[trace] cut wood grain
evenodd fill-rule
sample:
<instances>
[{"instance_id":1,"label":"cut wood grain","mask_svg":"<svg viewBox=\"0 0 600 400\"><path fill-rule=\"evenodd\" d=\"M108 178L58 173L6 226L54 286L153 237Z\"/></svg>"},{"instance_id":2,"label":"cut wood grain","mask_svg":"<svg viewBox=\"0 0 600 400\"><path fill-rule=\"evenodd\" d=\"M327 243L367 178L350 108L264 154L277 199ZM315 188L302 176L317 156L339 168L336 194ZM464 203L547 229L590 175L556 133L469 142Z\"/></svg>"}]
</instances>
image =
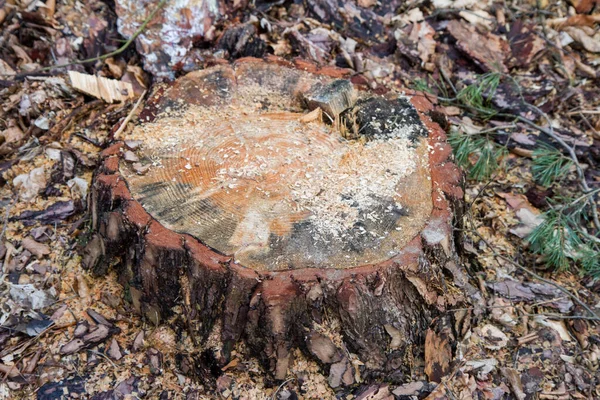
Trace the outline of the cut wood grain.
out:
<instances>
[{"instance_id":1,"label":"cut wood grain","mask_svg":"<svg viewBox=\"0 0 600 400\"><path fill-rule=\"evenodd\" d=\"M74 71L69 71L69 77L72 85L76 90L105 101L109 103L124 101L134 97L134 93L132 84L128 82L124 82L97 76L81 73Z\"/></svg>"}]
</instances>

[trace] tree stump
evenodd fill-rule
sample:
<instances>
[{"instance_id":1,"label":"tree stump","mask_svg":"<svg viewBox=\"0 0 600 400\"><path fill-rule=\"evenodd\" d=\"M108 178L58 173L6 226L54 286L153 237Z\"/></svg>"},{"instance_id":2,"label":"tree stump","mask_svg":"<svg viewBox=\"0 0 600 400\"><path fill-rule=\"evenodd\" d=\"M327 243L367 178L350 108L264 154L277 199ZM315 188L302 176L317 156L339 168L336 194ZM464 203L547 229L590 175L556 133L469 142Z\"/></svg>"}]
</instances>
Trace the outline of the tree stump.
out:
<instances>
[{"instance_id":1,"label":"tree stump","mask_svg":"<svg viewBox=\"0 0 600 400\"><path fill-rule=\"evenodd\" d=\"M293 349L298 347L327 369L331 386L351 385L360 372L362 378L409 374L413 358L426 358L429 377L443 373L449 361L436 361L440 354L451 354L451 342L430 325L449 306L466 301L469 287L455 254L452 225L453 209L462 200L461 173L449 159L451 152L444 132L428 115L433 105L417 92L408 97L392 91L378 95L351 81L345 70L327 67L321 69L300 60L294 64L274 59L240 59L233 65L220 65L187 74L173 83L156 88L129 140L117 143L103 151L101 165L95 175L90 200L93 235L84 252L84 265L99 276L113 265L136 310L157 324L183 308L195 335L205 338L216 331L220 337L222 361L226 362L235 343L243 339L277 379L285 379ZM330 326L338 326L339 337L331 336Z\"/></svg>"}]
</instances>

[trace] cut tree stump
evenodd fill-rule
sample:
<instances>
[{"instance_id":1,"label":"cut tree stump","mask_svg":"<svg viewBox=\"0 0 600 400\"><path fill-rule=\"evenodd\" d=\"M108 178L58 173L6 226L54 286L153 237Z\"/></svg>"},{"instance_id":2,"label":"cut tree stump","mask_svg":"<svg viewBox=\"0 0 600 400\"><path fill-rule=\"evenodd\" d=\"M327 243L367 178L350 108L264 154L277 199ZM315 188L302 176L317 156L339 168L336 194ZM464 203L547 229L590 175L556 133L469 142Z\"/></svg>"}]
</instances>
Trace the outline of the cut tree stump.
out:
<instances>
[{"instance_id":1,"label":"cut tree stump","mask_svg":"<svg viewBox=\"0 0 600 400\"><path fill-rule=\"evenodd\" d=\"M84 265L97 275L103 275L113 265L136 310L156 324L182 311L195 335L205 339L212 333L221 338L220 361L227 362L234 345L241 339L278 379L285 379L295 347L317 360L328 372L332 387L354 384L357 375L364 379L387 376L399 381L410 378L411 369L419 358L433 380L447 372L452 352L451 330L443 313L448 307L468 303L475 294L458 262L453 241L453 212L462 201L461 173L449 159L451 152L444 131L427 115L434 108L422 94L372 93L356 77L350 80L346 70L272 58L265 60L247 58L187 74L173 83L156 88L129 139L103 150L101 166L95 175L90 198L93 236L84 251Z\"/></svg>"}]
</instances>

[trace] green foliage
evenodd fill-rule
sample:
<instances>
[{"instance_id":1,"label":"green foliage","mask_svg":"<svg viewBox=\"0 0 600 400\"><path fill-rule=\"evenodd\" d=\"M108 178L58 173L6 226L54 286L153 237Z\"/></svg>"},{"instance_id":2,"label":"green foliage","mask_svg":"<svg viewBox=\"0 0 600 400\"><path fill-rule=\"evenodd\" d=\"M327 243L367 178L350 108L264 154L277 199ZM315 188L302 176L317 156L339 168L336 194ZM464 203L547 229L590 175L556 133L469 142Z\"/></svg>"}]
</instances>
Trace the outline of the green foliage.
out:
<instances>
[{"instance_id":1,"label":"green foliage","mask_svg":"<svg viewBox=\"0 0 600 400\"><path fill-rule=\"evenodd\" d=\"M542 216L545 221L535 228L527 238L531 251L542 256L547 265L556 270L565 270L574 266L579 267L582 273L600 279L600 239L588 233L586 229L592 222L590 206L595 206L593 198L599 191L593 191L579 196L576 200L556 195L547 200L552 204L549 210ZM448 140L454 151L456 163L465 169L471 179L484 180L490 177L499 166L506 153L506 148L495 143L490 131L473 134L466 134L455 130L450 133ZM497 73L489 73L479 77L476 82L461 89L453 99L446 96L445 101L465 109L481 120L487 120L495 116L510 117L497 111L491 101L498 88L502 75ZM546 188L561 181L574 166L574 161L550 145L542 144L533 154L532 173L535 180ZM438 87L438 92L443 93L447 90L442 81L442 87ZM516 86L519 92L518 83L512 79Z\"/></svg>"},{"instance_id":2,"label":"green foliage","mask_svg":"<svg viewBox=\"0 0 600 400\"><path fill-rule=\"evenodd\" d=\"M501 76L499 73L487 73L479 77L476 82L467 86L459 91L457 95L457 100L464 105L476 109L482 118L488 119L497 114L491 103L491 99L495 94L499 85Z\"/></svg>"},{"instance_id":3,"label":"green foliage","mask_svg":"<svg viewBox=\"0 0 600 400\"><path fill-rule=\"evenodd\" d=\"M593 248L591 244L588 243L581 249L580 254L580 260L583 271L594 278L600 278L600 251Z\"/></svg>"},{"instance_id":4,"label":"green foliage","mask_svg":"<svg viewBox=\"0 0 600 400\"><path fill-rule=\"evenodd\" d=\"M560 270L564 270L568 268L570 264L569 259L573 257L573 250L582 244L578 236L571 227L571 223L568 220L568 216L557 210L552 209L543 215L544 221L531 232L527 239L530 243L533 251L544 256L547 263L553 268Z\"/></svg>"},{"instance_id":5,"label":"green foliage","mask_svg":"<svg viewBox=\"0 0 600 400\"><path fill-rule=\"evenodd\" d=\"M480 181L489 178L499 167L499 163L506 153L506 149L498 145L494 142L486 135L468 135L454 130L450 135L448 140L453 149L457 163L467 171L470 178Z\"/></svg>"},{"instance_id":6,"label":"green foliage","mask_svg":"<svg viewBox=\"0 0 600 400\"><path fill-rule=\"evenodd\" d=\"M545 261L551 268L561 271L567 270L572 264L579 264L585 272L591 275L600 277L600 252L590 241L585 238L581 223L581 209L569 212L563 207L552 208L543 215L544 222L533 230L527 239L535 253L542 255Z\"/></svg>"},{"instance_id":7,"label":"green foliage","mask_svg":"<svg viewBox=\"0 0 600 400\"><path fill-rule=\"evenodd\" d=\"M424 79L418 78L417 77L411 86L414 90L420 91L422 92L433 93L432 89L429 86L426 80Z\"/></svg>"},{"instance_id":8,"label":"green foliage","mask_svg":"<svg viewBox=\"0 0 600 400\"><path fill-rule=\"evenodd\" d=\"M565 156L559 151L553 147L547 144L543 144L533 152L533 161L532 172L535 180L545 187L548 187L563 178L568 172L573 165L573 161L569 158Z\"/></svg>"}]
</instances>

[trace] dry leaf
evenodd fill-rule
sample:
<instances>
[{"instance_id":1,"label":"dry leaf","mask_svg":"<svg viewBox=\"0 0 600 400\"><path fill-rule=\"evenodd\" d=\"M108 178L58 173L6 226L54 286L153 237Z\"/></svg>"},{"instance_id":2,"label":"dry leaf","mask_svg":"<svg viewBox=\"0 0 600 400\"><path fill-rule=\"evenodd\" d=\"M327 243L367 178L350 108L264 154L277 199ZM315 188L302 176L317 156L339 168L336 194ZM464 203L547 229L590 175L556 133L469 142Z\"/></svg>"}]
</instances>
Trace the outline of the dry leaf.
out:
<instances>
[{"instance_id":1,"label":"dry leaf","mask_svg":"<svg viewBox=\"0 0 600 400\"><path fill-rule=\"evenodd\" d=\"M436 42L434 39L435 30L426 22L420 23L415 23L411 32L409 38L417 43L417 49L419 56L423 63L427 63L429 60L431 55L435 52Z\"/></svg>"},{"instance_id":2,"label":"dry leaf","mask_svg":"<svg viewBox=\"0 0 600 400\"><path fill-rule=\"evenodd\" d=\"M590 52L596 53L600 53L600 40L597 39L598 33L593 37L588 36L583 29L576 27L566 27L564 30L572 39L581 44L584 49Z\"/></svg>"},{"instance_id":3,"label":"dry leaf","mask_svg":"<svg viewBox=\"0 0 600 400\"><path fill-rule=\"evenodd\" d=\"M600 14L590 15L585 15L579 14L568 17L555 18L547 20L546 23L549 27L556 28L560 28L568 26L586 26L593 27L595 23L600 22Z\"/></svg>"},{"instance_id":4,"label":"dry leaf","mask_svg":"<svg viewBox=\"0 0 600 400\"><path fill-rule=\"evenodd\" d=\"M124 101L134 97L134 93L132 84L127 82L122 82L114 80L81 73L74 71L69 71L69 77L71 81L71 85L77 90L110 103L117 101Z\"/></svg>"},{"instance_id":5,"label":"dry leaf","mask_svg":"<svg viewBox=\"0 0 600 400\"><path fill-rule=\"evenodd\" d=\"M18 189L20 199L27 201L30 201L34 199L40 191L46 187L47 182L45 174L45 170L43 166L31 170L30 173L22 174L14 178L13 183L14 187Z\"/></svg>"},{"instance_id":6,"label":"dry leaf","mask_svg":"<svg viewBox=\"0 0 600 400\"><path fill-rule=\"evenodd\" d=\"M600 5L600 0L569 0L569 2L575 9L578 13L585 13L583 14L590 12L594 6L595 5Z\"/></svg>"},{"instance_id":7,"label":"dry leaf","mask_svg":"<svg viewBox=\"0 0 600 400\"><path fill-rule=\"evenodd\" d=\"M46 244L40 243L29 237L26 237L21 243L24 248L34 255L39 259L46 255L50 254L50 248Z\"/></svg>"},{"instance_id":8,"label":"dry leaf","mask_svg":"<svg viewBox=\"0 0 600 400\"><path fill-rule=\"evenodd\" d=\"M478 25L490 30L492 29L494 22L494 18L488 13L482 10L476 10L472 11L460 11L459 14L465 20L474 25Z\"/></svg>"},{"instance_id":9,"label":"dry leaf","mask_svg":"<svg viewBox=\"0 0 600 400\"><path fill-rule=\"evenodd\" d=\"M16 72L14 70L9 64L4 61L5 60L0 59L0 75L5 75L9 76L11 75L15 75Z\"/></svg>"},{"instance_id":10,"label":"dry leaf","mask_svg":"<svg viewBox=\"0 0 600 400\"><path fill-rule=\"evenodd\" d=\"M499 329L495 325L487 324L481 328L481 334L480 336L485 347L491 350L498 350L504 347L508 344L508 337Z\"/></svg>"}]
</instances>

